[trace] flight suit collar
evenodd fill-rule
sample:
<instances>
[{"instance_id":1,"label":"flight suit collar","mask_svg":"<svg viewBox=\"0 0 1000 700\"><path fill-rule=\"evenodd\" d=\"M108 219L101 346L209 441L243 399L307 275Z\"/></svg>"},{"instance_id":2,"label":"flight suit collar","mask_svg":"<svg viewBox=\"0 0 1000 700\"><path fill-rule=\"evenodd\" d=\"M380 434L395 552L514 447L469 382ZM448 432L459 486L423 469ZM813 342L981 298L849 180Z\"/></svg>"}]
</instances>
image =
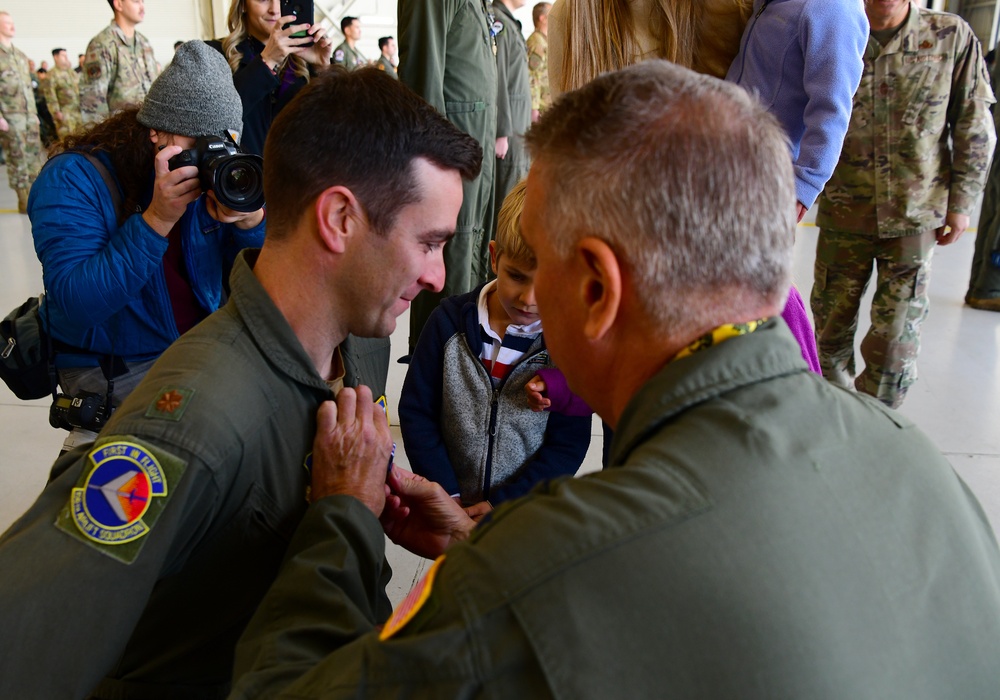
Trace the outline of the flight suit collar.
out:
<instances>
[{"instance_id":1,"label":"flight suit collar","mask_svg":"<svg viewBox=\"0 0 1000 700\"><path fill-rule=\"evenodd\" d=\"M321 378L311 359L285 318L253 273L252 269L260 250L248 249L241 252L236 258L230 278L231 288L231 303L235 305L243 322L264 356L280 371L296 382L330 393L343 386L344 366L337 348L333 362L334 375L341 373L329 384Z\"/></svg>"},{"instance_id":2,"label":"flight suit collar","mask_svg":"<svg viewBox=\"0 0 1000 700\"><path fill-rule=\"evenodd\" d=\"M787 326L779 317L768 321L755 332L728 340L668 364L655 375L634 395L620 418L611 447L610 466L618 466L625 462L631 452L664 424L697 405L750 385L785 375L809 371L798 345Z\"/></svg>"}]
</instances>

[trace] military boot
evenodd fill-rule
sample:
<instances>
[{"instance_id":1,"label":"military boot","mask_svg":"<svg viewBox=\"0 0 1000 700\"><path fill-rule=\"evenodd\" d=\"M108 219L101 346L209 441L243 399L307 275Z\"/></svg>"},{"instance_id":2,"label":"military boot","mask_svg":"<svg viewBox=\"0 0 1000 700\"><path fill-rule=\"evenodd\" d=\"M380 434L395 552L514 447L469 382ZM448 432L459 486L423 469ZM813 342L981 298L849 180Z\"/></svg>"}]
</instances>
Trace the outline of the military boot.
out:
<instances>
[{"instance_id":1,"label":"military boot","mask_svg":"<svg viewBox=\"0 0 1000 700\"><path fill-rule=\"evenodd\" d=\"M30 190L27 188L19 188L16 190L18 201L18 212L25 215L27 212L28 195Z\"/></svg>"}]
</instances>

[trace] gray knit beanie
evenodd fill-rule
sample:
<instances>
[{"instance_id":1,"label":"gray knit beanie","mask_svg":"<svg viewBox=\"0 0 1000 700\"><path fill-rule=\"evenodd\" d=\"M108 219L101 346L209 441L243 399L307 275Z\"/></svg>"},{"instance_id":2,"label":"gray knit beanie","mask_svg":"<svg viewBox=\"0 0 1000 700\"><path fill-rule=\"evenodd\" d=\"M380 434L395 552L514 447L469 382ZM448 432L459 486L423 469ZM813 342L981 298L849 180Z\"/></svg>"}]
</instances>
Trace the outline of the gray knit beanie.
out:
<instances>
[{"instance_id":1,"label":"gray knit beanie","mask_svg":"<svg viewBox=\"0 0 1000 700\"><path fill-rule=\"evenodd\" d=\"M242 102L234 86L231 68L221 53L202 41L188 41L178 48L171 62L153 83L137 116L138 122L144 126L160 131L192 137L218 135L225 131L243 132Z\"/></svg>"}]
</instances>

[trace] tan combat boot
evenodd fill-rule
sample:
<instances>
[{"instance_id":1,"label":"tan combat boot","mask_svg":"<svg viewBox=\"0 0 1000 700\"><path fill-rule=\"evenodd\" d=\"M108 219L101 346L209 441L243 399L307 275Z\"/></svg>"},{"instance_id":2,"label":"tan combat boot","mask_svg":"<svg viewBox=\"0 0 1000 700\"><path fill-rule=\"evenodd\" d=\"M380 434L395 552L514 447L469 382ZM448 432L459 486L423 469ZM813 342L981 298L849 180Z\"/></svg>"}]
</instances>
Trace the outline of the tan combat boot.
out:
<instances>
[{"instance_id":1,"label":"tan combat boot","mask_svg":"<svg viewBox=\"0 0 1000 700\"><path fill-rule=\"evenodd\" d=\"M20 188L16 190L18 201L18 212L25 215L27 212L28 195L30 190L27 188Z\"/></svg>"}]
</instances>

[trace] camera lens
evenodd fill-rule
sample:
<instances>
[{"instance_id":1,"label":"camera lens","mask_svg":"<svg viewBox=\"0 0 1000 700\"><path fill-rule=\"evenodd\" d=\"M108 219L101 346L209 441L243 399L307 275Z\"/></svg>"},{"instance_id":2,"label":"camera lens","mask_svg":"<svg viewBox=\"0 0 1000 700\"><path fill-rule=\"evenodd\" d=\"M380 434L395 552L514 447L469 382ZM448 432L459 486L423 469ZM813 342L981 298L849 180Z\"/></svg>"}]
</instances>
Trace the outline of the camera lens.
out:
<instances>
[{"instance_id":1,"label":"camera lens","mask_svg":"<svg viewBox=\"0 0 1000 700\"><path fill-rule=\"evenodd\" d=\"M249 212L258 210L264 205L262 161L258 156L243 154L222 157L213 165L214 175L212 188L221 204L236 211Z\"/></svg>"}]
</instances>

